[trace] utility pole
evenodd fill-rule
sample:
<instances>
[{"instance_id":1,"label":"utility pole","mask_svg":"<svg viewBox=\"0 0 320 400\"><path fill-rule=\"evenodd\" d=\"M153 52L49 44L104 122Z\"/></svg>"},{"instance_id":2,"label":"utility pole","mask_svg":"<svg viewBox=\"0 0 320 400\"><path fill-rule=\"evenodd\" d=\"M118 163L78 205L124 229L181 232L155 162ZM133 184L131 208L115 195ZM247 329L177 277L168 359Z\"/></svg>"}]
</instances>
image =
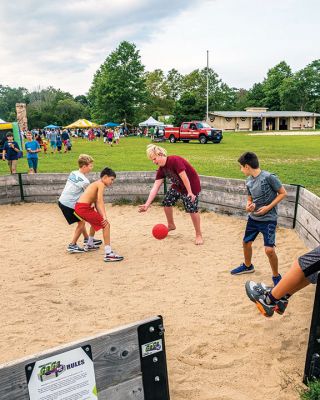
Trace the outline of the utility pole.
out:
<instances>
[{"instance_id":1,"label":"utility pole","mask_svg":"<svg viewBox=\"0 0 320 400\"><path fill-rule=\"evenodd\" d=\"M206 120L208 123L209 117L209 50L207 50L207 94L206 111Z\"/></svg>"}]
</instances>

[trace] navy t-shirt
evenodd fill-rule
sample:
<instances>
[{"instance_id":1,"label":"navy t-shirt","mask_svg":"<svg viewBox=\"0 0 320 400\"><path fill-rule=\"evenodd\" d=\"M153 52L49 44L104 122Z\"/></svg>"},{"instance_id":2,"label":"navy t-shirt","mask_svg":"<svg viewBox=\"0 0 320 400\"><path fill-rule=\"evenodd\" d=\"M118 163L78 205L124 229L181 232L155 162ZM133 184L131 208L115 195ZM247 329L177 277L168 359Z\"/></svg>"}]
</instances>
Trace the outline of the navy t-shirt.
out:
<instances>
[{"instance_id":1,"label":"navy t-shirt","mask_svg":"<svg viewBox=\"0 0 320 400\"><path fill-rule=\"evenodd\" d=\"M198 195L201 190L200 180L199 176L195 170L188 161L181 157L172 155L167 157L167 160L165 166L159 168L156 175L156 180L161 179L167 177L171 180L172 184L172 188L183 194L187 194L187 191L179 175L181 172L185 171L188 178L189 179L192 192L194 195Z\"/></svg>"},{"instance_id":2,"label":"navy t-shirt","mask_svg":"<svg viewBox=\"0 0 320 400\"><path fill-rule=\"evenodd\" d=\"M15 149L16 149L20 150L18 145L16 141L10 142L6 141L3 148L6 152L6 159L9 160L17 160L18 158L18 152L11 147L13 143Z\"/></svg>"}]
</instances>

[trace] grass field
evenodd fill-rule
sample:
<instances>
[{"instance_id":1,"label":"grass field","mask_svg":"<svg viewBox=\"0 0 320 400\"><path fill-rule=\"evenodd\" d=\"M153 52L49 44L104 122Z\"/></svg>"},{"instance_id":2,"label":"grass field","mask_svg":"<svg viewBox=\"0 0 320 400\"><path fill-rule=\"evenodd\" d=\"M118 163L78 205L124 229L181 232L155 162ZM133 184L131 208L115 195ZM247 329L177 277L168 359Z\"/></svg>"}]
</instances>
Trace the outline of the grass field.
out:
<instances>
[{"instance_id":1,"label":"grass field","mask_svg":"<svg viewBox=\"0 0 320 400\"><path fill-rule=\"evenodd\" d=\"M238 178L244 178L239 169L237 160L241 153L249 150L257 153L262 168L277 174L283 183L291 183L300 184L320 196L320 136L250 136L246 134L226 133L221 144L210 144L202 145L197 142L169 144L171 143L160 144L167 149L169 154L176 154L188 159L200 174L223 177ZM117 171L140 171L155 170L155 166L147 159L145 153L146 145L150 143L150 138L127 137L122 139L119 146L110 147L101 141L90 142L80 139L74 139L72 152L65 154L40 154L39 165L39 172L68 172L77 167L77 158L80 153L90 154L95 160L94 171L98 171L107 165ZM18 172L24 172L28 171L26 157L18 161ZM0 165L0 174L8 174L8 168L3 161Z\"/></svg>"}]
</instances>

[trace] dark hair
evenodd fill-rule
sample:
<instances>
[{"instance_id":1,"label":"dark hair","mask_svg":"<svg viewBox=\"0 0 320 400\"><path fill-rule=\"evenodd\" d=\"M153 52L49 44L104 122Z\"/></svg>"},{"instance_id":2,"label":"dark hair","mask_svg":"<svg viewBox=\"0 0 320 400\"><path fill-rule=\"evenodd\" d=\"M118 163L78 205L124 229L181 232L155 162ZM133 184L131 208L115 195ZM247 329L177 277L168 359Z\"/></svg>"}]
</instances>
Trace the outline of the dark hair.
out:
<instances>
[{"instance_id":1,"label":"dark hair","mask_svg":"<svg viewBox=\"0 0 320 400\"><path fill-rule=\"evenodd\" d=\"M239 157L238 162L243 166L248 165L252 168L255 169L259 168L259 162L258 158L256 154L252 152L247 152L245 153L244 153Z\"/></svg>"},{"instance_id":2,"label":"dark hair","mask_svg":"<svg viewBox=\"0 0 320 400\"><path fill-rule=\"evenodd\" d=\"M103 169L100 174L100 178L101 178L106 175L110 177L112 177L116 178L116 173L110 168L107 167Z\"/></svg>"},{"instance_id":3,"label":"dark hair","mask_svg":"<svg viewBox=\"0 0 320 400\"><path fill-rule=\"evenodd\" d=\"M6 135L7 139L9 137L13 137L14 136L12 132L8 132Z\"/></svg>"}]
</instances>

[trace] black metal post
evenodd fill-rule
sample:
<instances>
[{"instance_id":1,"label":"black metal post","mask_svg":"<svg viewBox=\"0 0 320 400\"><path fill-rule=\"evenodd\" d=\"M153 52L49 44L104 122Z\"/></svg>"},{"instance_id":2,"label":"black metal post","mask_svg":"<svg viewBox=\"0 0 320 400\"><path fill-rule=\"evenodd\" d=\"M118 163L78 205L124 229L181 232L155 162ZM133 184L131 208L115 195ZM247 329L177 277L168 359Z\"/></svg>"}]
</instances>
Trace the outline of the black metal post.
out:
<instances>
[{"instance_id":1,"label":"black metal post","mask_svg":"<svg viewBox=\"0 0 320 400\"><path fill-rule=\"evenodd\" d=\"M21 201L24 201L24 195L23 186L22 177L22 173L18 173L19 184L20 192Z\"/></svg>"},{"instance_id":2,"label":"black metal post","mask_svg":"<svg viewBox=\"0 0 320 400\"><path fill-rule=\"evenodd\" d=\"M311 380L316 379L320 379L320 273L318 279L315 295L313 311L310 329L308 345L305 366L303 382L306 384Z\"/></svg>"},{"instance_id":3,"label":"black metal post","mask_svg":"<svg viewBox=\"0 0 320 400\"><path fill-rule=\"evenodd\" d=\"M164 179L164 194L168 193L167 192L167 182L165 177Z\"/></svg>"},{"instance_id":4,"label":"black metal post","mask_svg":"<svg viewBox=\"0 0 320 400\"><path fill-rule=\"evenodd\" d=\"M296 221L298 206L299 204L300 188L304 188L304 186L297 184L289 184L292 186L296 186L297 188L296 194L295 205L293 221L293 226L292 228L294 229L296 225Z\"/></svg>"}]
</instances>

